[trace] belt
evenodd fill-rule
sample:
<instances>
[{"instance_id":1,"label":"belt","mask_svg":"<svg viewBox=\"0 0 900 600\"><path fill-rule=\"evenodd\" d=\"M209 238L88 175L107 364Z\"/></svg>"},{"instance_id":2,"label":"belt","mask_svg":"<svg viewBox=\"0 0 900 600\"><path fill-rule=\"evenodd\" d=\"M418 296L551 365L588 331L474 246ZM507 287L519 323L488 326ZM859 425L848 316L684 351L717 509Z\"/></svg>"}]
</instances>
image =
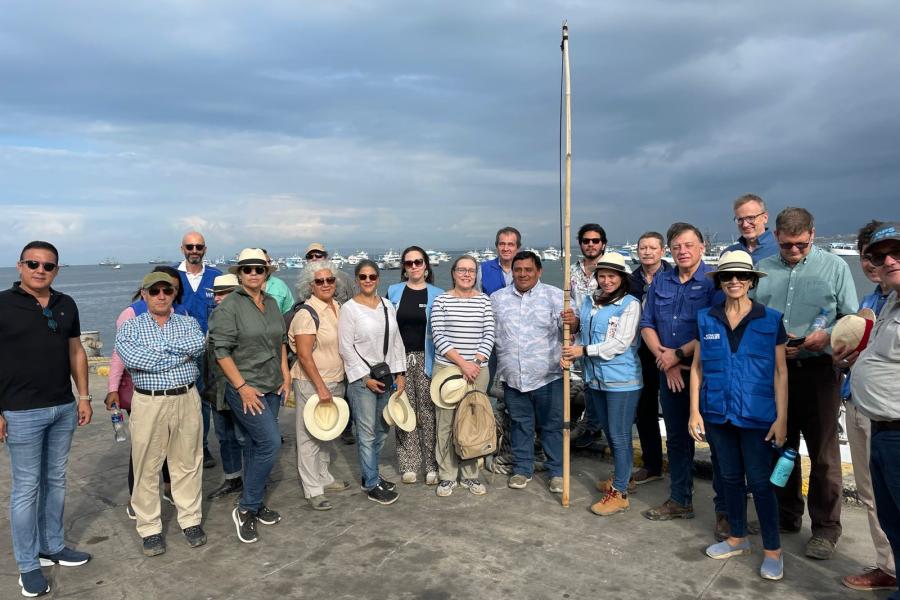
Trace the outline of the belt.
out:
<instances>
[{"instance_id":1,"label":"belt","mask_svg":"<svg viewBox=\"0 0 900 600\"><path fill-rule=\"evenodd\" d=\"M886 421L882 421L870 420L872 431L900 431L900 420Z\"/></svg>"},{"instance_id":2,"label":"belt","mask_svg":"<svg viewBox=\"0 0 900 600\"><path fill-rule=\"evenodd\" d=\"M195 383L191 383L184 386L177 387L161 390L147 390L135 387L134 391L140 394L150 396L171 396L182 395L194 387Z\"/></svg>"},{"instance_id":3,"label":"belt","mask_svg":"<svg viewBox=\"0 0 900 600\"><path fill-rule=\"evenodd\" d=\"M794 367L798 368L818 366L833 366L833 360L831 355L823 355L819 356L814 356L801 359L788 359L786 362L789 367Z\"/></svg>"}]
</instances>

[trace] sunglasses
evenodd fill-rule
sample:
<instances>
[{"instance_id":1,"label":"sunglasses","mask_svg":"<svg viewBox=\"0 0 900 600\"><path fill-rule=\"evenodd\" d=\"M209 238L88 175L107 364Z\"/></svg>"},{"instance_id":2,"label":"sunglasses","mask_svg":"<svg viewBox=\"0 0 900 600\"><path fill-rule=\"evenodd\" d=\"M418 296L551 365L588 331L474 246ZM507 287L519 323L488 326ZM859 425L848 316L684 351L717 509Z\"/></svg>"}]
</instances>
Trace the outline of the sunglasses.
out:
<instances>
[{"instance_id":1,"label":"sunglasses","mask_svg":"<svg viewBox=\"0 0 900 600\"><path fill-rule=\"evenodd\" d=\"M205 244L184 244L184 248L189 251L201 251L205 249Z\"/></svg>"},{"instance_id":2,"label":"sunglasses","mask_svg":"<svg viewBox=\"0 0 900 600\"><path fill-rule=\"evenodd\" d=\"M314 260L318 259L322 259L326 257L326 254L319 252L312 252L306 255L307 260L308 259L312 259Z\"/></svg>"},{"instance_id":3,"label":"sunglasses","mask_svg":"<svg viewBox=\"0 0 900 600\"><path fill-rule=\"evenodd\" d=\"M890 256L895 262L900 262L900 248L883 253L878 253L876 254L870 253L863 256L874 266L879 267L883 266L887 257Z\"/></svg>"},{"instance_id":4,"label":"sunglasses","mask_svg":"<svg viewBox=\"0 0 900 600\"><path fill-rule=\"evenodd\" d=\"M358 277L359 281L363 282L367 280L368 278L368 281L373 281L373 282L378 280L378 274L364 274L362 273L358 275Z\"/></svg>"},{"instance_id":5,"label":"sunglasses","mask_svg":"<svg viewBox=\"0 0 900 600\"><path fill-rule=\"evenodd\" d=\"M240 268L240 272L246 275L254 273L257 275L261 275L265 273L267 269L263 266L243 266Z\"/></svg>"},{"instance_id":6,"label":"sunglasses","mask_svg":"<svg viewBox=\"0 0 900 600\"><path fill-rule=\"evenodd\" d=\"M424 259L420 258L409 260L404 260L403 263L406 268L418 267L424 265Z\"/></svg>"},{"instance_id":7,"label":"sunglasses","mask_svg":"<svg viewBox=\"0 0 900 600\"><path fill-rule=\"evenodd\" d=\"M333 277L319 278L315 278L314 283L319 286L327 285L332 285L336 282L336 278L332 276Z\"/></svg>"},{"instance_id":8,"label":"sunglasses","mask_svg":"<svg viewBox=\"0 0 900 600\"><path fill-rule=\"evenodd\" d=\"M166 296L173 296L175 293L175 288L171 286L164 285L162 286L154 286L148 289L148 294L152 297L158 296L162 292Z\"/></svg>"},{"instance_id":9,"label":"sunglasses","mask_svg":"<svg viewBox=\"0 0 900 600\"><path fill-rule=\"evenodd\" d=\"M599 238L582 238L580 241L581 244L593 244L598 245L602 243L602 240Z\"/></svg>"},{"instance_id":10,"label":"sunglasses","mask_svg":"<svg viewBox=\"0 0 900 600\"><path fill-rule=\"evenodd\" d=\"M739 272L722 272L724 273L718 274L718 276L721 282L730 282L731 280L736 278L737 280L742 282L751 280L753 277L753 273Z\"/></svg>"},{"instance_id":11,"label":"sunglasses","mask_svg":"<svg viewBox=\"0 0 900 600\"><path fill-rule=\"evenodd\" d=\"M33 260L23 260L19 262L27 267L31 270L37 270L39 266L43 266L43 269L47 272L51 272L55 270L58 264L51 262L44 262Z\"/></svg>"},{"instance_id":12,"label":"sunglasses","mask_svg":"<svg viewBox=\"0 0 900 600\"><path fill-rule=\"evenodd\" d=\"M47 323L49 328L51 332L56 333L58 328L58 323L53 317L52 312L50 308L44 308L42 311L42 315L47 319Z\"/></svg>"},{"instance_id":13,"label":"sunglasses","mask_svg":"<svg viewBox=\"0 0 900 600\"><path fill-rule=\"evenodd\" d=\"M804 250L810 246L811 242L800 242L794 243L787 242L783 243L779 243L780 248L784 250L789 250L795 247L799 250Z\"/></svg>"}]
</instances>

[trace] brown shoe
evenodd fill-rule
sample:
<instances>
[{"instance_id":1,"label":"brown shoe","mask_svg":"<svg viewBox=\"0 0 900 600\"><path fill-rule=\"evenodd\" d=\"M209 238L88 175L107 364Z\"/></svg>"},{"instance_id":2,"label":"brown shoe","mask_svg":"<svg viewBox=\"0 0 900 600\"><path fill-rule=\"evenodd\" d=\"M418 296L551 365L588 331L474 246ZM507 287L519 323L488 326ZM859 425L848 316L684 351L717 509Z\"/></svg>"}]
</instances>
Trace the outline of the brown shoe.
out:
<instances>
[{"instance_id":1,"label":"brown shoe","mask_svg":"<svg viewBox=\"0 0 900 600\"><path fill-rule=\"evenodd\" d=\"M858 575L847 575L842 578L842 583L847 587L852 589L861 591L884 590L889 590L897 587L897 581L895 577L890 575L879 568L871 568Z\"/></svg>"},{"instance_id":2,"label":"brown shoe","mask_svg":"<svg viewBox=\"0 0 900 600\"><path fill-rule=\"evenodd\" d=\"M727 514L717 512L714 532L715 539L720 542L726 540L731 534L730 523L729 523Z\"/></svg>"},{"instance_id":3,"label":"brown shoe","mask_svg":"<svg viewBox=\"0 0 900 600\"><path fill-rule=\"evenodd\" d=\"M610 477L609 479L603 480L597 482L596 487L598 490L605 494L609 493L609 491L613 489L613 481L614 477ZM627 487L627 492L630 493L634 492L636 489L636 482L633 476L629 481Z\"/></svg>"},{"instance_id":4,"label":"brown shoe","mask_svg":"<svg viewBox=\"0 0 900 600\"><path fill-rule=\"evenodd\" d=\"M827 560L832 558L835 550L836 544L830 540L820 536L812 536L806 544L805 555L810 558L818 560Z\"/></svg>"},{"instance_id":5,"label":"brown shoe","mask_svg":"<svg viewBox=\"0 0 900 600\"><path fill-rule=\"evenodd\" d=\"M664 521L678 518L687 519L694 518L694 514L692 504L682 505L669 498L661 506L641 512L645 518L654 521Z\"/></svg>"},{"instance_id":6,"label":"brown shoe","mask_svg":"<svg viewBox=\"0 0 900 600\"><path fill-rule=\"evenodd\" d=\"M612 488L602 499L591 506L590 509L594 514L601 516L608 516L628 510L629 506L629 501L627 497L622 495L618 490Z\"/></svg>"},{"instance_id":7,"label":"brown shoe","mask_svg":"<svg viewBox=\"0 0 900 600\"><path fill-rule=\"evenodd\" d=\"M645 467L640 467L633 472L632 481L639 485L661 480L664 478L661 473L651 473Z\"/></svg>"}]
</instances>

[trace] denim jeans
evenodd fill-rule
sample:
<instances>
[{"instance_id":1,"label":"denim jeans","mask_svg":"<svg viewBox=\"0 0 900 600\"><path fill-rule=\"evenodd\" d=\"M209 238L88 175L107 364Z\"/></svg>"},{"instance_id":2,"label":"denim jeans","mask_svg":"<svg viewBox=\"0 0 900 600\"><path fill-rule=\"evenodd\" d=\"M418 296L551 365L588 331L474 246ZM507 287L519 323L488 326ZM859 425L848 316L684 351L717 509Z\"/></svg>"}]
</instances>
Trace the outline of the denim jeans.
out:
<instances>
[{"instance_id":1,"label":"denim jeans","mask_svg":"<svg viewBox=\"0 0 900 600\"><path fill-rule=\"evenodd\" d=\"M281 446L281 440L276 421L273 405L280 402L280 396L274 393L267 393L261 399L265 409L259 414L244 413L243 406L239 393L230 384L226 384L225 399L245 439L245 458L243 482L243 491L239 506L241 510L256 512L263 502L268 478L274 465Z\"/></svg>"},{"instance_id":2,"label":"denim jeans","mask_svg":"<svg viewBox=\"0 0 900 600\"><path fill-rule=\"evenodd\" d=\"M673 392L669 389L664 372L660 371L660 400L666 431L666 443L670 477L670 498L682 505L692 504L693 482L693 465L695 449L694 441L688 430L690 412L689 395L689 374L682 369L681 374L685 385L681 392ZM710 446L710 453L713 472L714 505L716 513L728 513L721 487L718 465L714 449Z\"/></svg>"},{"instance_id":3,"label":"denim jeans","mask_svg":"<svg viewBox=\"0 0 900 600\"><path fill-rule=\"evenodd\" d=\"M587 406L593 406L600 425L611 444L615 468L613 487L624 494L627 493L627 487L631 474L633 462L632 428L638 403L641 393L641 389L630 391L603 391L585 387Z\"/></svg>"},{"instance_id":4,"label":"denim jeans","mask_svg":"<svg viewBox=\"0 0 900 600\"><path fill-rule=\"evenodd\" d=\"M361 379L348 384L347 393L350 401L352 417L356 428L358 456L362 475L362 481L364 490L370 490L378 485L380 477L379 472L379 459L389 428L382 415L390 396L388 391L378 394L371 391Z\"/></svg>"},{"instance_id":5,"label":"denim jeans","mask_svg":"<svg viewBox=\"0 0 900 600\"><path fill-rule=\"evenodd\" d=\"M778 505L773 486L769 481L774 451L765 439L768 429L754 429L737 427L729 423L719 424L705 422L706 435L710 446L715 448L721 484L726 506L731 533L735 537L746 537L747 488L752 492L763 541L765 550L776 550L780 548L779 521Z\"/></svg>"},{"instance_id":6,"label":"denim jeans","mask_svg":"<svg viewBox=\"0 0 900 600\"><path fill-rule=\"evenodd\" d=\"M227 480L241 476L243 462L242 458L247 451L244 437L240 430L235 417L230 410L213 410L212 415L214 419L216 435L218 439L223 470Z\"/></svg>"},{"instance_id":7,"label":"denim jeans","mask_svg":"<svg viewBox=\"0 0 900 600\"><path fill-rule=\"evenodd\" d=\"M510 417L510 438L512 455L514 464L512 473L532 477L534 469L534 442L536 425L540 430L540 437L542 446L547 458L546 466L550 477L562 477L562 425L563 417L562 394L562 379L557 379L535 390L523 393L503 383L504 398Z\"/></svg>"},{"instance_id":8,"label":"denim jeans","mask_svg":"<svg viewBox=\"0 0 900 600\"><path fill-rule=\"evenodd\" d=\"M24 573L40 568L38 553L53 554L62 550L65 545L63 519L66 484L66 472L72 438L77 425L76 402L62 405L22 411L5 411L3 416L7 422L7 446L10 458L12 486L10 500L10 524L13 541L13 549L19 572Z\"/></svg>"},{"instance_id":9,"label":"denim jeans","mask_svg":"<svg viewBox=\"0 0 900 600\"><path fill-rule=\"evenodd\" d=\"M870 446L870 468L877 512L881 527L888 539L895 557L900 556L900 463L897 459L900 454L900 431L892 430L878 430L873 423ZM893 600L900 600L900 589L889 596Z\"/></svg>"}]
</instances>

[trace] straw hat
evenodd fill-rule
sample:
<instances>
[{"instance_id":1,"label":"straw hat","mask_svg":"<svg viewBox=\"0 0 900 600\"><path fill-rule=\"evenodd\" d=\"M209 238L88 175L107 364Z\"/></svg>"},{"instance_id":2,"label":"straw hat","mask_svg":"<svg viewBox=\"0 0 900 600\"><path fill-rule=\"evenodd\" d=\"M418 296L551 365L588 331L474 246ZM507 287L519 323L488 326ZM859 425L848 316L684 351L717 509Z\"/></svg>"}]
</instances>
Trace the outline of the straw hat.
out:
<instances>
[{"instance_id":1,"label":"straw hat","mask_svg":"<svg viewBox=\"0 0 900 600\"><path fill-rule=\"evenodd\" d=\"M394 424L400 429L406 432L410 432L414 430L416 426L416 417L405 391L403 392L394 392L390 397L385 409Z\"/></svg>"},{"instance_id":2,"label":"straw hat","mask_svg":"<svg viewBox=\"0 0 900 600\"><path fill-rule=\"evenodd\" d=\"M240 286L237 276L229 273L215 277L212 288L206 288L215 293L219 293L233 290Z\"/></svg>"},{"instance_id":3,"label":"straw hat","mask_svg":"<svg viewBox=\"0 0 900 600\"><path fill-rule=\"evenodd\" d=\"M751 273L756 275L761 278L767 276L766 273L754 269L751 256L743 250L725 251L719 259L716 271L707 272L706 276L712 278L717 274L728 272L729 273Z\"/></svg>"},{"instance_id":4,"label":"straw hat","mask_svg":"<svg viewBox=\"0 0 900 600\"><path fill-rule=\"evenodd\" d=\"M433 376L430 388L431 401L437 406L444 409L453 410L463 397L467 390L467 384L459 367L455 365L442 369L437 375Z\"/></svg>"},{"instance_id":5,"label":"straw hat","mask_svg":"<svg viewBox=\"0 0 900 600\"><path fill-rule=\"evenodd\" d=\"M266 268L269 273L273 272L277 269L269 264L265 254L260 248L245 248L239 253L237 265L233 265L228 268L229 273L237 275L243 266L262 266Z\"/></svg>"},{"instance_id":6,"label":"straw hat","mask_svg":"<svg viewBox=\"0 0 900 600\"><path fill-rule=\"evenodd\" d=\"M831 338L831 345L834 350L843 350L852 349L852 351L862 351L867 345L874 322L857 315L846 315L837 321L832 331Z\"/></svg>"},{"instance_id":7,"label":"straw hat","mask_svg":"<svg viewBox=\"0 0 900 600\"><path fill-rule=\"evenodd\" d=\"M318 395L314 394L307 400L303 410L303 419L305 427L312 437L322 441L329 441L338 437L343 431L349 420L350 413L348 403L342 398L334 396L331 403L321 404Z\"/></svg>"},{"instance_id":8,"label":"straw hat","mask_svg":"<svg viewBox=\"0 0 900 600\"><path fill-rule=\"evenodd\" d=\"M616 252L607 252L601 256L594 269L595 274L599 270L603 269L610 270L625 274L629 273L628 269L627 269L624 256Z\"/></svg>"}]
</instances>

